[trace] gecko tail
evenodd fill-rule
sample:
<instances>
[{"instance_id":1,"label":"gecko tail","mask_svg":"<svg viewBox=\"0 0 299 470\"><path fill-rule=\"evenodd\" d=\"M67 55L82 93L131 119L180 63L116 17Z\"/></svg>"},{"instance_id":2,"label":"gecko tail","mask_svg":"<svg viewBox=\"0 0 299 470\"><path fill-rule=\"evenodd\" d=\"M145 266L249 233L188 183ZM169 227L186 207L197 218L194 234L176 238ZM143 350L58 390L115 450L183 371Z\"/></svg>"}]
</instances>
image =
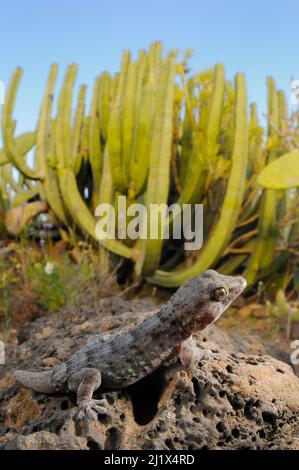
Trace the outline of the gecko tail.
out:
<instances>
[{"instance_id":1,"label":"gecko tail","mask_svg":"<svg viewBox=\"0 0 299 470\"><path fill-rule=\"evenodd\" d=\"M53 393L57 391L53 385L51 381L51 377L53 370L38 372L33 372L22 370L16 370L15 373L16 379L20 382L26 387L35 391L43 393Z\"/></svg>"}]
</instances>

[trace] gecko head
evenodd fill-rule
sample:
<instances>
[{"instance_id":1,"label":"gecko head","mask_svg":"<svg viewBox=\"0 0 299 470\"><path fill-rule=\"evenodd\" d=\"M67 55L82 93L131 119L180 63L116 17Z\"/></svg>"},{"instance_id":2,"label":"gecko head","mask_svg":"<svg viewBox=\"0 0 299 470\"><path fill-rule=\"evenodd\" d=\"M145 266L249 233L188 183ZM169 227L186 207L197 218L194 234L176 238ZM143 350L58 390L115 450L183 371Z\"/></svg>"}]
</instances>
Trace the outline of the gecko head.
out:
<instances>
[{"instance_id":1,"label":"gecko head","mask_svg":"<svg viewBox=\"0 0 299 470\"><path fill-rule=\"evenodd\" d=\"M188 330L193 331L200 330L206 327L208 324L213 323L244 290L248 284L242 276L230 276L222 275L213 270L208 270L201 275L193 278L183 284L177 292L178 301L184 302L180 311L182 312L180 320L181 324L185 325Z\"/></svg>"}]
</instances>

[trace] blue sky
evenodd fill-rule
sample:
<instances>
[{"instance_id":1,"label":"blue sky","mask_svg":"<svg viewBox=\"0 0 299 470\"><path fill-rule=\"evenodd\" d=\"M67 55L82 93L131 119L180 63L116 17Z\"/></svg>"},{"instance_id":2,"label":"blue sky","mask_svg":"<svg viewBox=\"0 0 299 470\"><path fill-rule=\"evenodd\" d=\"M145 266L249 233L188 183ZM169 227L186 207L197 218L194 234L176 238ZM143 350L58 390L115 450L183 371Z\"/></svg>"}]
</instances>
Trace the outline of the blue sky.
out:
<instances>
[{"instance_id":1,"label":"blue sky","mask_svg":"<svg viewBox=\"0 0 299 470\"><path fill-rule=\"evenodd\" d=\"M15 66L21 65L25 72L20 88L15 115L19 131L34 129L47 74L51 63L58 62L60 66L60 80L67 64L75 61L79 66L78 83L85 83L91 88L95 76L104 70L117 71L123 49L129 49L135 52L156 40L162 40L166 47L180 49L191 48L195 51L191 64L194 71L201 70L220 61L225 64L227 77L232 78L239 70L246 74L249 98L258 102L260 108L265 112L266 100L265 76L273 74L279 88L284 89L289 99L289 79L291 75L299 80L299 22L298 1L264 0L239 1L233 0L220 1L186 0L109 0L13 0L0 3L0 78L6 85Z\"/></svg>"}]
</instances>

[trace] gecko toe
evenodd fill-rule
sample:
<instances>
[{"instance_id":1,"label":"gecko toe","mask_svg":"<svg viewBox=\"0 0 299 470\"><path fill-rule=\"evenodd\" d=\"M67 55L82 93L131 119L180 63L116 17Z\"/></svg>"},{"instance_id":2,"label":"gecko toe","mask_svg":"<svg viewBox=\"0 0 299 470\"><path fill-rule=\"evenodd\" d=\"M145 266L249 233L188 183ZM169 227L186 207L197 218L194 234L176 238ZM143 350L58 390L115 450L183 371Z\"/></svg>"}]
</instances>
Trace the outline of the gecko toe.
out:
<instances>
[{"instance_id":1,"label":"gecko toe","mask_svg":"<svg viewBox=\"0 0 299 470\"><path fill-rule=\"evenodd\" d=\"M85 407L80 409L77 415L77 419L80 420L84 420L93 421L97 420L97 413L90 408Z\"/></svg>"},{"instance_id":2,"label":"gecko toe","mask_svg":"<svg viewBox=\"0 0 299 470\"><path fill-rule=\"evenodd\" d=\"M85 400L79 403L79 410L77 415L77 419L80 420L97 420L98 414L106 414L108 413L106 408L102 406L100 406L100 402L102 405L103 401L104 400L96 400L93 399L89 400Z\"/></svg>"},{"instance_id":3,"label":"gecko toe","mask_svg":"<svg viewBox=\"0 0 299 470\"><path fill-rule=\"evenodd\" d=\"M108 414L107 408L103 407L104 406L94 405L93 408L98 414Z\"/></svg>"},{"instance_id":4,"label":"gecko toe","mask_svg":"<svg viewBox=\"0 0 299 470\"><path fill-rule=\"evenodd\" d=\"M93 402L97 405L101 405L99 406L106 407L108 405L108 401L104 398L105 399L94 399Z\"/></svg>"},{"instance_id":5,"label":"gecko toe","mask_svg":"<svg viewBox=\"0 0 299 470\"><path fill-rule=\"evenodd\" d=\"M208 360L215 360L220 361L221 359L221 355L217 353L213 352L212 351L207 349L208 350L204 350L202 358Z\"/></svg>"}]
</instances>

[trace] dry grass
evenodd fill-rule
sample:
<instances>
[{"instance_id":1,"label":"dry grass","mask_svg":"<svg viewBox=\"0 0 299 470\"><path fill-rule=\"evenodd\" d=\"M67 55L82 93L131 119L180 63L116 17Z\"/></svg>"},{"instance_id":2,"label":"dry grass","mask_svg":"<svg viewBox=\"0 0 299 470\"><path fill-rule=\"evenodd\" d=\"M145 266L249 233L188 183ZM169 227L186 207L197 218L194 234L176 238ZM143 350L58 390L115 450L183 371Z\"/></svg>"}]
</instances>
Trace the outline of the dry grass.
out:
<instances>
[{"instance_id":1,"label":"dry grass","mask_svg":"<svg viewBox=\"0 0 299 470\"><path fill-rule=\"evenodd\" d=\"M20 325L32 318L55 311L66 305L79 305L87 300L92 302L109 295L119 293L121 290L116 281L115 271L109 274L103 274L99 265L98 257L91 247L80 244L70 250L68 246L64 246L59 242L55 245L41 248L38 244L22 240L19 244L11 243L0 249L0 329L6 329Z\"/></svg>"}]
</instances>

